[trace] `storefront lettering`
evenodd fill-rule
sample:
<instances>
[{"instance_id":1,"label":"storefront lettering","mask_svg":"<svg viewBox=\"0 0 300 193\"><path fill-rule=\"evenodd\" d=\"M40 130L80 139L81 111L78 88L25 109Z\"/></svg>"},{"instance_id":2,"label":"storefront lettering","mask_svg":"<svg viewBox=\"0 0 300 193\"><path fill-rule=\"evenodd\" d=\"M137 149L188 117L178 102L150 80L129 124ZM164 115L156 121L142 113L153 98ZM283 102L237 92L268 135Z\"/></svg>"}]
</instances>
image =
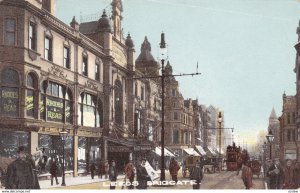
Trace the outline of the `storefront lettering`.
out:
<instances>
[{"instance_id":1,"label":"storefront lettering","mask_svg":"<svg viewBox=\"0 0 300 193\"><path fill-rule=\"evenodd\" d=\"M14 99L18 99L18 92L8 91L3 90L2 93L2 97L5 98Z\"/></svg>"},{"instance_id":2,"label":"storefront lettering","mask_svg":"<svg viewBox=\"0 0 300 193\"><path fill-rule=\"evenodd\" d=\"M19 104L18 89L14 88L4 88L1 93L2 104L1 105L2 111L3 109L2 114L3 114L11 116L15 116L19 115L17 113L19 109Z\"/></svg>"},{"instance_id":3,"label":"storefront lettering","mask_svg":"<svg viewBox=\"0 0 300 193\"><path fill-rule=\"evenodd\" d=\"M111 152L130 152L130 148L122 146L110 146L109 148L108 146L108 151Z\"/></svg>"},{"instance_id":4,"label":"storefront lettering","mask_svg":"<svg viewBox=\"0 0 300 193\"><path fill-rule=\"evenodd\" d=\"M48 111L47 115L48 113L48 118L55 119L62 119L62 114L57 112Z\"/></svg>"},{"instance_id":5,"label":"storefront lettering","mask_svg":"<svg viewBox=\"0 0 300 193\"><path fill-rule=\"evenodd\" d=\"M47 100L47 105L48 107L52 107L63 108L63 103L61 102L55 101L48 99Z\"/></svg>"},{"instance_id":6,"label":"storefront lettering","mask_svg":"<svg viewBox=\"0 0 300 193\"><path fill-rule=\"evenodd\" d=\"M63 108L64 106L62 101L61 100L61 99L51 97L47 97L46 103L47 107L47 116L49 120L54 121L62 121L63 117Z\"/></svg>"},{"instance_id":7,"label":"storefront lettering","mask_svg":"<svg viewBox=\"0 0 300 193\"><path fill-rule=\"evenodd\" d=\"M5 112L16 112L17 110L17 106L14 104L4 104L3 108Z\"/></svg>"}]
</instances>

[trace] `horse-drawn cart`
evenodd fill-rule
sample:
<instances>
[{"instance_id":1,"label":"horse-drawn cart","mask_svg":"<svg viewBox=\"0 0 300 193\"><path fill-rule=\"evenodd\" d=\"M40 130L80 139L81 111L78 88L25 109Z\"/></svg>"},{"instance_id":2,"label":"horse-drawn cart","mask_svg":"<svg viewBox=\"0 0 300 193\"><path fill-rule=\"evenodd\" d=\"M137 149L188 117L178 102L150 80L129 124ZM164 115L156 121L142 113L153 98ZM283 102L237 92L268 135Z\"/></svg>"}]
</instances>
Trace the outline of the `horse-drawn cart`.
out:
<instances>
[{"instance_id":1,"label":"horse-drawn cart","mask_svg":"<svg viewBox=\"0 0 300 193\"><path fill-rule=\"evenodd\" d=\"M258 179L261 173L261 167L262 165L260 161L258 160L252 160L251 162L250 160L250 165L253 175L257 175Z\"/></svg>"},{"instance_id":2,"label":"horse-drawn cart","mask_svg":"<svg viewBox=\"0 0 300 193\"><path fill-rule=\"evenodd\" d=\"M200 156L196 156L192 155L187 157L186 156L185 163L185 167L183 169L183 177L186 177L187 175L187 173L189 173L189 175L192 169L196 164L198 162L200 162L200 158L201 160Z\"/></svg>"}]
</instances>

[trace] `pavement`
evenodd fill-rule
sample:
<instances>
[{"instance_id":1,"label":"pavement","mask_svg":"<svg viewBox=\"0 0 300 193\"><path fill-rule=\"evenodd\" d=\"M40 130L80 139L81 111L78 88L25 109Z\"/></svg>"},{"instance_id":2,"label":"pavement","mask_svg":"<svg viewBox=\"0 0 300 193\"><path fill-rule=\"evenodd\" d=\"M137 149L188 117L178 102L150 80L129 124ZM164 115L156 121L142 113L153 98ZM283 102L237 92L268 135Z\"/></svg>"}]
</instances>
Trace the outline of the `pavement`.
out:
<instances>
[{"instance_id":1,"label":"pavement","mask_svg":"<svg viewBox=\"0 0 300 193\"><path fill-rule=\"evenodd\" d=\"M98 183L108 181L108 179L101 178L103 179L98 178L98 176L95 176L94 179L91 179L91 175L87 175L85 176L79 176L75 177L71 176L66 176L65 178L65 182L66 186L73 186L86 184L90 184L100 182ZM58 181L59 183L57 186L54 178L53 180L53 186L51 186L51 180L40 180L39 182L41 190L42 189L46 189L57 188L61 187L62 177L58 177ZM118 175L118 179L124 179L125 176L123 175Z\"/></svg>"}]
</instances>

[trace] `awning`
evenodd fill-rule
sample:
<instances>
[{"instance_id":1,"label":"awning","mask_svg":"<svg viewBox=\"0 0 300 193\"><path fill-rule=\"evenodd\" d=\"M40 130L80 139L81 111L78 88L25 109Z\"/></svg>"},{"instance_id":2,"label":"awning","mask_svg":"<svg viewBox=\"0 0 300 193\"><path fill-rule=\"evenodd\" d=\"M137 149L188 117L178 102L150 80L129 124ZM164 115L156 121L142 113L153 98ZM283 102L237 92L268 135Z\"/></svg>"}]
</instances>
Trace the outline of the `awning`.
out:
<instances>
[{"instance_id":1,"label":"awning","mask_svg":"<svg viewBox=\"0 0 300 193\"><path fill-rule=\"evenodd\" d=\"M208 147L208 149L212 155L216 155L217 153L210 147Z\"/></svg>"},{"instance_id":2,"label":"awning","mask_svg":"<svg viewBox=\"0 0 300 193\"><path fill-rule=\"evenodd\" d=\"M198 150L201 155L206 155L206 153L202 147L200 146L195 146L197 150Z\"/></svg>"},{"instance_id":3,"label":"awning","mask_svg":"<svg viewBox=\"0 0 300 193\"><path fill-rule=\"evenodd\" d=\"M164 156L175 157L175 155L165 148L164 149ZM154 152L158 155L161 156L161 148L160 147L156 147Z\"/></svg>"},{"instance_id":4,"label":"awning","mask_svg":"<svg viewBox=\"0 0 300 193\"><path fill-rule=\"evenodd\" d=\"M217 149L215 149L215 153L216 151L219 155L219 150ZM221 148L221 154L224 154L224 152Z\"/></svg>"},{"instance_id":5,"label":"awning","mask_svg":"<svg viewBox=\"0 0 300 193\"><path fill-rule=\"evenodd\" d=\"M188 155L199 156L201 156L192 148L186 148L188 149L184 149L184 150Z\"/></svg>"}]
</instances>

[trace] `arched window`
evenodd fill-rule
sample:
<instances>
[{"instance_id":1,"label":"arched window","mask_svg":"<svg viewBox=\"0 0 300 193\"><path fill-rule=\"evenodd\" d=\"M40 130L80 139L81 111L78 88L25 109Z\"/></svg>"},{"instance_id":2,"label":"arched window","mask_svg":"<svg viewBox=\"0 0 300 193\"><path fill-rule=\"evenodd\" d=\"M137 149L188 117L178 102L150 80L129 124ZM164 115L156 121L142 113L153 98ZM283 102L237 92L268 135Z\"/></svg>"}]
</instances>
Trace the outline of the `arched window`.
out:
<instances>
[{"instance_id":1,"label":"arched window","mask_svg":"<svg viewBox=\"0 0 300 193\"><path fill-rule=\"evenodd\" d=\"M115 122L120 125L123 124L123 91L121 82L118 80L115 81L114 93L115 97L114 96L115 112Z\"/></svg>"},{"instance_id":2,"label":"arched window","mask_svg":"<svg viewBox=\"0 0 300 193\"><path fill-rule=\"evenodd\" d=\"M17 71L10 69L6 69L2 71L1 76L1 103L1 115L6 116L14 117L18 117L19 115L19 75Z\"/></svg>"},{"instance_id":3,"label":"arched window","mask_svg":"<svg viewBox=\"0 0 300 193\"><path fill-rule=\"evenodd\" d=\"M34 73L30 73L27 75L26 84L26 113L27 117L30 117L37 118L36 108L37 92L37 87L38 87L37 83L37 79Z\"/></svg>"},{"instance_id":4,"label":"arched window","mask_svg":"<svg viewBox=\"0 0 300 193\"><path fill-rule=\"evenodd\" d=\"M41 118L47 121L59 122L66 123L72 123L72 118L73 114L72 109L72 95L70 89L62 85L58 84L54 82L50 82L44 81L43 86L40 106ZM42 104L42 109L41 107Z\"/></svg>"},{"instance_id":5,"label":"arched window","mask_svg":"<svg viewBox=\"0 0 300 193\"><path fill-rule=\"evenodd\" d=\"M102 101L95 96L88 93L82 93L80 98L78 111L78 124L83 126L94 127L102 127L103 125L103 108Z\"/></svg>"}]
</instances>

